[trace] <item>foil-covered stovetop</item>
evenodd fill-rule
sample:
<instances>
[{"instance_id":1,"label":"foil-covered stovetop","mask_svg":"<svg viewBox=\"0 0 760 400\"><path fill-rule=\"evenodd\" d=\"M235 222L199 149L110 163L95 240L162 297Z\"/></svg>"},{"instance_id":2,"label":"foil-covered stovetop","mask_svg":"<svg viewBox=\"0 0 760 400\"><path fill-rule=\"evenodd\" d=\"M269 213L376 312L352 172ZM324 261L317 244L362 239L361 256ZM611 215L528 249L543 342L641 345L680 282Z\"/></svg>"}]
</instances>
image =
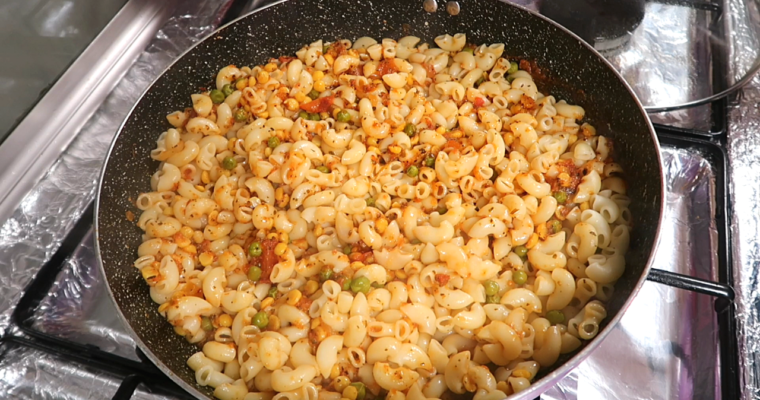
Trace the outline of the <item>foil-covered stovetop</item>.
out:
<instances>
[{"instance_id":1,"label":"foil-covered stovetop","mask_svg":"<svg viewBox=\"0 0 760 400\"><path fill-rule=\"evenodd\" d=\"M58 399L111 398L123 385L126 377L56 355L54 350L24 346L23 335L12 323L12 313L27 284L54 253L93 200L97 177L108 146L123 118L144 89L176 56L215 28L230 1L207 0L180 7L51 170L26 197L14 216L0 227L0 329L23 339L0 343L0 394L5 398ZM657 255L658 268L711 280L718 280L720 223L716 223L721 203L730 192L733 215L730 227L735 285L742 398L760 397L760 310L760 288L756 278L760 263L760 211L756 203L760 193L760 79L755 79L728 107L728 132L713 132L716 104L685 111L651 115L654 122L704 131L706 140L698 145L673 141L663 146L668 191L663 236ZM599 398L640 399L721 399L722 381L719 348L719 326L711 297L648 282L615 330L593 355L556 386L540 397L547 399L592 399ZM32 316L32 329L66 340L96 346L109 353L135 361L141 360L132 340L116 318L98 272L91 234L87 234L66 261ZM641 23L630 43L643 43L647 36L669 34L671 40L660 44L659 52L675 45L677 53L693 45L694 38L685 27L697 21L695 14L671 9ZM733 21L730 65L752 64L757 48L751 29ZM638 71L635 78L644 89L636 91L642 96L663 94L657 79L647 81L654 72L666 78L673 66L663 65L656 71ZM140 399L182 398L180 393L166 393L140 383L131 398ZM669 87L670 95L691 96L696 89L690 81L682 87ZM733 0L724 2L732 16L748 10L743 1ZM728 194L720 186L724 172L728 178ZM536 1L513 1L534 8ZM720 161L725 143L728 160ZM689 62L699 62L702 53ZM674 7L657 3L656 7Z\"/></svg>"}]
</instances>

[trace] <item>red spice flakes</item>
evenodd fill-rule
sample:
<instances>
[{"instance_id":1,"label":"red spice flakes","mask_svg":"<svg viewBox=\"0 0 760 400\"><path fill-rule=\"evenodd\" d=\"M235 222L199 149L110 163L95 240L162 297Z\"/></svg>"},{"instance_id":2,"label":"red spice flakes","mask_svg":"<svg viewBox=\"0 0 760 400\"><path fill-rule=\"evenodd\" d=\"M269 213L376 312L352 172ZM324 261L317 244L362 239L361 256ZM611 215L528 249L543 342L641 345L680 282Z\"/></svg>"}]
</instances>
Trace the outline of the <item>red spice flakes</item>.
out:
<instances>
[{"instance_id":1,"label":"red spice flakes","mask_svg":"<svg viewBox=\"0 0 760 400\"><path fill-rule=\"evenodd\" d=\"M429 117L425 117L423 121L426 125L427 125L428 129L434 130L435 128L435 123Z\"/></svg>"},{"instance_id":2,"label":"red spice flakes","mask_svg":"<svg viewBox=\"0 0 760 400\"><path fill-rule=\"evenodd\" d=\"M348 69L345 73L347 75L356 75L363 76L362 67L358 66L353 66Z\"/></svg>"},{"instance_id":3,"label":"red spice flakes","mask_svg":"<svg viewBox=\"0 0 760 400\"><path fill-rule=\"evenodd\" d=\"M461 151L462 147L462 146L459 142L459 141L451 139L443 147L443 149L449 149Z\"/></svg>"},{"instance_id":4,"label":"red spice flakes","mask_svg":"<svg viewBox=\"0 0 760 400\"><path fill-rule=\"evenodd\" d=\"M399 71L393 59L385 59L379 63L377 69L370 77L374 79L380 78L387 74L395 73Z\"/></svg>"},{"instance_id":5,"label":"red spice flakes","mask_svg":"<svg viewBox=\"0 0 760 400\"><path fill-rule=\"evenodd\" d=\"M588 125L586 124L582 124L580 128L580 132L584 137L588 138L594 136L596 133L594 129Z\"/></svg>"},{"instance_id":6,"label":"red spice flakes","mask_svg":"<svg viewBox=\"0 0 760 400\"><path fill-rule=\"evenodd\" d=\"M204 241L200 243L200 252L203 252L210 251L210 247L211 243L209 240L204 240Z\"/></svg>"},{"instance_id":7,"label":"red spice flakes","mask_svg":"<svg viewBox=\"0 0 760 400\"><path fill-rule=\"evenodd\" d=\"M434 68L432 64L423 63L422 65L425 69L427 73L427 77L432 79L433 78L435 77L436 73Z\"/></svg>"},{"instance_id":8,"label":"red spice flakes","mask_svg":"<svg viewBox=\"0 0 760 400\"><path fill-rule=\"evenodd\" d=\"M450 280L450 276L446 274L440 274L440 273L435 275L435 279L436 283L440 286L445 286L448 282Z\"/></svg>"},{"instance_id":9,"label":"red spice flakes","mask_svg":"<svg viewBox=\"0 0 760 400\"><path fill-rule=\"evenodd\" d=\"M523 113L528 113L532 114L537 107L535 100L523 94L519 103L515 103L510 107L510 111L514 114Z\"/></svg>"},{"instance_id":10,"label":"red spice flakes","mask_svg":"<svg viewBox=\"0 0 760 400\"><path fill-rule=\"evenodd\" d=\"M288 92L286 91L279 91L274 95L277 97L282 101L285 101L288 97Z\"/></svg>"},{"instance_id":11,"label":"red spice flakes","mask_svg":"<svg viewBox=\"0 0 760 400\"><path fill-rule=\"evenodd\" d=\"M519 61L519 68L529 73L530 74L532 73L533 67L532 63L527 60L524 59Z\"/></svg>"},{"instance_id":12,"label":"red spice flakes","mask_svg":"<svg viewBox=\"0 0 760 400\"><path fill-rule=\"evenodd\" d=\"M297 308L302 311L308 313L309 310L313 301L307 297L303 296L296 305L296 309Z\"/></svg>"},{"instance_id":13,"label":"red spice flakes","mask_svg":"<svg viewBox=\"0 0 760 400\"><path fill-rule=\"evenodd\" d=\"M280 63L285 64L296 59L295 57L286 56L282 56L278 59Z\"/></svg>"},{"instance_id":14,"label":"red spice flakes","mask_svg":"<svg viewBox=\"0 0 760 400\"><path fill-rule=\"evenodd\" d=\"M330 45L326 54L328 54L337 59L338 57L347 53L348 49L340 41L336 41Z\"/></svg>"},{"instance_id":15,"label":"red spice flakes","mask_svg":"<svg viewBox=\"0 0 760 400\"><path fill-rule=\"evenodd\" d=\"M579 185L584 174L584 169L576 167L572 160L561 160L556 165L559 173L556 177L552 178L547 177L546 180L551 186L553 191L563 191L570 195L576 192L578 185Z\"/></svg>"}]
</instances>

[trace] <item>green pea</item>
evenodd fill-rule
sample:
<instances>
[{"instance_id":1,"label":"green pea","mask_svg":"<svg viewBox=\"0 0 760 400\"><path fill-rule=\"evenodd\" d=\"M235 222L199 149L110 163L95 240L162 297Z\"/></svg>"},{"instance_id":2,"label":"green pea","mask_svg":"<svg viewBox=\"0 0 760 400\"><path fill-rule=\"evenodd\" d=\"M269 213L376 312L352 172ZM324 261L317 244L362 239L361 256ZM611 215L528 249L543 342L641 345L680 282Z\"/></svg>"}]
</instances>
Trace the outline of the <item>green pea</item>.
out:
<instances>
[{"instance_id":1,"label":"green pea","mask_svg":"<svg viewBox=\"0 0 760 400\"><path fill-rule=\"evenodd\" d=\"M486 296L486 303L491 304L499 304L501 299L500 296L496 295L490 295Z\"/></svg>"},{"instance_id":2,"label":"green pea","mask_svg":"<svg viewBox=\"0 0 760 400\"><path fill-rule=\"evenodd\" d=\"M254 316L252 320L253 325L257 326L258 328L263 329L268 325L269 319L268 315L264 312L259 312L254 315Z\"/></svg>"},{"instance_id":3,"label":"green pea","mask_svg":"<svg viewBox=\"0 0 760 400\"><path fill-rule=\"evenodd\" d=\"M445 213L449 210L444 206L442 206L437 209L439 210L437 210L440 215L447 214Z\"/></svg>"},{"instance_id":4,"label":"green pea","mask_svg":"<svg viewBox=\"0 0 760 400\"><path fill-rule=\"evenodd\" d=\"M329 167L322 165L324 166L318 166L316 169L321 172L326 174L331 172Z\"/></svg>"},{"instance_id":5,"label":"green pea","mask_svg":"<svg viewBox=\"0 0 760 400\"><path fill-rule=\"evenodd\" d=\"M474 47L469 46L465 46L462 51L465 52L469 53L473 53L474 51Z\"/></svg>"},{"instance_id":6,"label":"green pea","mask_svg":"<svg viewBox=\"0 0 760 400\"><path fill-rule=\"evenodd\" d=\"M481 76L475 83L475 86L480 86L486 80L485 76Z\"/></svg>"},{"instance_id":7,"label":"green pea","mask_svg":"<svg viewBox=\"0 0 760 400\"><path fill-rule=\"evenodd\" d=\"M228 156L223 159L222 165L225 170L231 170L235 168L237 164L236 160L232 157Z\"/></svg>"},{"instance_id":8,"label":"green pea","mask_svg":"<svg viewBox=\"0 0 760 400\"><path fill-rule=\"evenodd\" d=\"M202 329L206 331L211 331L215 328L214 327L210 318L204 316L203 318L202 316Z\"/></svg>"},{"instance_id":9,"label":"green pea","mask_svg":"<svg viewBox=\"0 0 760 400\"><path fill-rule=\"evenodd\" d=\"M512 74L518 71L519 67L517 63L515 62L510 62L510 67L507 72L508 74Z\"/></svg>"},{"instance_id":10,"label":"green pea","mask_svg":"<svg viewBox=\"0 0 760 400\"><path fill-rule=\"evenodd\" d=\"M352 252L352 246L350 245L345 245L343 249L343 253L346 255L350 255Z\"/></svg>"},{"instance_id":11,"label":"green pea","mask_svg":"<svg viewBox=\"0 0 760 400\"><path fill-rule=\"evenodd\" d=\"M418 176L419 172L419 168L413 165L407 169L407 174L408 176L413 178Z\"/></svg>"},{"instance_id":12,"label":"green pea","mask_svg":"<svg viewBox=\"0 0 760 400\"><path fill-rule=\"evenodd\" d=\"M323 281L323 282L331 279L333 275L333 271L330 269L325 269L321 271L320 272L320 280Z\"/></svg>"},{"instance_id":13,"label":"green pea","mask_svg":"<svg viewBox=\"0 0 760 400\"><path fill-rule=\"evenodd\" d=\"M262 255L263 250L260 242L253 242L249 247L248 251L250 256L253 257L257 257Z\"/></svg>"},{"instance_id":14,"label":"green pea","mask_svg":"<svg viewBox=\"0 0 760 400\"><path fill-rule=\"evenodd\" d=\"M309 115L309 119L313 121L320 121L321 119L320 114L318 113L310 113Z\"/></svg>"},{"instance_id":15,"label":"green pea","mask_svg":"<svg viewBox=\"0 0 760 400\"><path fill-rule=\"evenodd\" d=\"M567 193L563 191L557 191L553 193L553 197L556 199L559 204L564 204L567 200Z\"/></svg>"},{"instance_id":16,"label":"green pea","mask_svg":"<svg viewBox=\"0 0 760 400\"><path fill-rule=\"evenodd\" d=\"M366 388L364 384L360 382L355 382L350 384L350 386L356 387L357 391L357 395L356 400L364 400L364 399L366 395Z\"/></svg>"},{"instance_id":17,"label":"green pea","mask_svg":"<svg viewBox=\"0 0 760 400\"><path fill-rule=\"evenodd\" d=\"M330 50L331 46L332 45L326 45L324 46L323 47L323 54L325 54Z\"/></svg>"},{"instance_id":18,"label":"green pea","mask_svg":"<svg viewBox=\"0 0 760 400\"><path fill-rule=\"evenodd\" d=\"M309 120L309 116L310 117L308 112L302 110L298 113L298 117L305 120Z\"/></svg>"},{"instance_id":19,"label":"green pea","mask_svg":"<svg viewBox=\"0 0 760 400\"><path fill-rule=\"evenodd\" d=\"M499 292L500 288L499 284L496 282L492 280L488 280L484 282L484 286L486 295L491 296L495 295Z\"/></svg>"},{"instance_id":20,"label":"green pea","mask_svg":"<svg viewBox=\"0 0 760 400\"><path fill-rule=\"evenodd\" d=\"M417 130L416 126L411 123L407 123L404 128L404 132L410 137L414 136Z\"/></svg>"},{"instance_id":21,"label":"green pea","mask_svg":"<svg viewBox=\"0 0 760 400\"><path fill-rule=\"evenodd\" d=\"M343 291L347 291L351 290L351 286L352 282L351 279L345 279L342 285L342 289Z\"/></svg>"},{"instance_id":22,"label":"green pea","mask_svg":"<svg viewBox=\"0 0 760 400\"><path fill-rule=\"evenodd\" d=\"M549 226L552 232L553 233L557 233L561 231L562 229L562 223L558 220L553 220L549 222L550 226Z\"/></svg>"},{"instance_id":23,"label":"green pea","mask_svg":"<svg viewBox=\"0 0 760 400\"><path fill-rule=\"evenodd\" d=\"M518 285L522 285L526 283L527 281L527 273L523 271L514 271L512 275L512 280Z\"/></svg>"},{"instance_id":24,"label":"green pea","mask_svg":"<svg viewBox=\"0 0 760 400\"><path fill-rule=\"evenodd\" d=\"M367 293L371 286L370 280L366 277L363 276L353 280L350 285L350 290L356 293L362 292Z\"/></svg>"},{"instance_id":25,"label":"green pea","mask_svg":"<svg viewBox=\"0 0 760 400\"><path fill-rule=\"evenodd\" d=\"M375 207L375 205L376 203L374 198L371 197L366 199L366 203L368 207Z\"/></svg>"},{"instance_id":26,"label":"green pea","mask_svg":"<svg viewBox=\"0 0 760 400\"><path fill-rule=\"evenodd\" d=\"M229 84L225 84L222 89L222 92L224 95L226 97L230 95L234 92L234 88Z\"/></svg>"},{"instance_id":27,"label":"green pea","mask_svg":"<svg viewBox=\"0 0 760 400\"><path fill-rule=\"evenodd\" d=\"M313 89L312 90L308 95L308 97L312 99L312 100L316 100L319 96L319 92Z\"/></svg>"},{"instance_id":28,"label":"green pea","mask_svg":"<svg viewBox=\"0 0 760 400\"><path fill-rule=\"evenodd\" d=\"M274 149L280 145L280 139L276 136L272 136L268 139L267 143L269 148Z\"/></svg>"},{"instance_id":29,"label":"green pea","mask_svg":"<svg viewBox=\"0 0 760 400\"><path fill-rule=\"evenodd\" d=\"M234 115L235 120L238 122L243 122L247 121L249 114L244 108L240 108L238 109L237 109Z\"/></svg>"},{"instance_id":30,"label":"green pea","mask_svg":"<svg viewBox=\"0 0 760 400\"><path fill-rule=\"evenodd\" d=\"M255 282L260 280L262 274L262 270L260 267L256 266L252 266L249 270L247 275L248 279Z\"/></svg>"},{"instance_id":31,"label":"green pea","mask_svg":"<svg viewBox=\"0 0 760 400\"><path fill-rule=\"evenodd\" d=\"M274 286L269 289L268 294L269 297L276 298L277 294L278 294L278 290L276 286Z\"/></svg>"},{"instance_id":32,"label":"green pea","mask_svg":"<svg viewBox=\"0 0 760 400\"><path fill-rule=\"evenodd\" d=\"M337 113L337 120L340 122L349 122L351 119L351 115L348 111L344 110L342 110Z\"/></svg>"},{"instance_id":33,"label":"green pea","mask_svg":"<svg viewBox=\"0 0 760 400\"><path fill-rule=\"evenodd\" d=\"M524 246L521 245L514 248L513 249L514 253L520 257L523 258L527 255L528 249Z\"/></svg>"},{"instance_id":34,"label":"green pea","mask_svg":"<svg viewBox=\"0 0 760 400\"><path fill-rule=\"evenodd\" d=\"M564 322L565 320L565 316L561 311L557 310L551 310L546 313L546 319L553 325L560 324Z\"/></svg>"},{"instance_id":35,"label":"green pea","mask_svg":"<svg viewBox=\"0 0 760 400\"><path fill-rule=\"evenodd\" d=\"M435 165L435 157L431 156L433 155L429 155L425 158L424 162L427 167L433 168Z\"/></svg>"},{"instance_id":36,"label":"green pea","mask_svg":"<svg viewBox=\"0 0 760 400\"><path fill-rule=\"evenodd\" d=\"M224 93L220 90L215 89L210 92L210 97L213 103L215 104L219 104L223 102L226 96L225 97Z\"/></svg>"}]
</instances>

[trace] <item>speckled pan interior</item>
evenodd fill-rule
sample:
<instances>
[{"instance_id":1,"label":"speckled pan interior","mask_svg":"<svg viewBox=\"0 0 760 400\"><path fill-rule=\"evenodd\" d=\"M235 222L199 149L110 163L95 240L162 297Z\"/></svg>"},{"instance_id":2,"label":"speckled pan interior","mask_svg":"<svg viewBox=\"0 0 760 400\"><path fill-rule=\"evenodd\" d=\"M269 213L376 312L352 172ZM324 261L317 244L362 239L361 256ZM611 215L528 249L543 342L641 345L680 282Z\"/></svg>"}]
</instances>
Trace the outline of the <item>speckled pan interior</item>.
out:
<instances>
[{"instance_id":1,"label":"speckled pan interior","mask_svg":"<svg viewBox=\"0 0 760 400\"><path fill-rule=\"evenodd\" d=\"M544 75L537 79L540 90L584 107L587 111L587 120L595 125L600 133L614 138L616 160L627 170L631 208L635 224L625 275L618 283L614 298L610 304L610 318L619 312L641 277L654 245L661 209L662 184L657 147L644 113L626 87L596 55L561 29L526 11L495 0L471 0L462 2L462 12L457 16L448 15L442 2L437 13L424 13L421 0L360 1L354 0L289 0L250 15L222 29L195 47L164 73L138 103L115 141L104 172L98 201L97 236L105 274L116 303L146 351L160 361L172 378L198 390L194 395L211 395L211 390L196 385L193 372L186 366L186 359L199 349L174 333L170 326L157 312L157 305L150 299L147 286L133 266L141 232L127 217L128 212L140 215L133 203L139 193L150 190L149 179L159 165L148 157L159 135L169 127L165 117L169 112L191 106L190 95L205 87L212 87L218 69L230 64L241 66L263 63L270 57L292 54L303 45L318 39L333 40L342 38L355 39L362 36L398 38L414 34L430 44L438 34L465 32L470 43L504 43L507 58L534 60Z\"/></svg>"}]
</instances>

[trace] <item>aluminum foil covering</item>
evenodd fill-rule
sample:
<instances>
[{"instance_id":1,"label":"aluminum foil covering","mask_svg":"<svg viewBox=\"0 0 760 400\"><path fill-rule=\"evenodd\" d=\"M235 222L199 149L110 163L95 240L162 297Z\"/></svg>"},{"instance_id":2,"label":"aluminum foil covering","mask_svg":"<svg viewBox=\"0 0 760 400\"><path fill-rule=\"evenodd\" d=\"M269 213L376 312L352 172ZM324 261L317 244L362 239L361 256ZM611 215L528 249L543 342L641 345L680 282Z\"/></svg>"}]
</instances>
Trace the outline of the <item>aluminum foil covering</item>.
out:
<instances>
[{"instance_id":1,"label":"aluminum foil covering","mask_svg":"<svg viewBox=\"0 0 760 400\"><path fill-rule=\"evenodd\" d=\"M758 277L760 270L760 207L758 201L760 197L760 121L760 110L757 106L760 102L760 78L755 78L751 84L742 90L737 107L729 113L728 155L730 163L732 202L732 213L731 232L733 244L733 260L737 314L739 330L739 354L741 363L743 395L743 399L754 399L760 397L760 312L757 307L760 302L760 284Z\"/></svg>"},{"instance_id":2,"label":"aluminum foil covering","mask_svg":"<svg viewBox=\"0 0 760 400\"><path fill-rule=\"evenodd\" d=\"M13 344L5 344L0 347L0 392L6 399L66 400L104 399L112 397L117 391L121 383L121 379L83 365L65 360L41 351L26 347ZM135 400L167 400L176 398L151 392L148 388L140 384L131 398Z\"/></svg>"},{"instance_id":3,"label":"aluminum foil covering","mask_svg":"<svg viewBox=\"0 0 760 400\"><path fill-rule=\"evenodd\" d=\"M735 80L740 79L752 66L757 60L760 55L760 23L760 4L756 1L729 0L728 8L729 10L726 30L732 32L732 40L729 47L729 58L732 62L729 65L731 77Z\"/></svg>"},{"instance_id":4,"label":"aluminum foil covering","mask_svg":"<svg viewBox=\"0 0 760 400\"><path fill-rule=\"evenodd\" d=\"M0 228L0 317L0 329L7 327L10 315L24 288L45 261L50 258L68 232L94 197L98 177L109 145L122 121L140 95L168 64L193 44L213 31L218 25L232 0L206 0L181 3L147 48L57 161L48 173L25 198L13 215Z\"/></svg>"},{"instance_id":5,"label":"aluminum foil covering","mask_svg":"<svg viewBox=\"0 0 760 400\"><path fill-rule=\"evenodd\" d=\"M613 332L590 356L557 385L542 395L542 399L565 400L588 399L720 399L718 339L718 326L715 313L705 311L713 309L713 298L651 282L647 282ZM663 229L654 267L706 279L717 279L717 231L714 218L715 202L715 171L706 158L695 150L664 147L662 152L667 182L667 199Z\"/></svg>"},{"instance_id":6,"label":"aluminum foil covering","mask_svg":"<svg viewBox=\"0 0 760 400\"><path fill-rule=\"evenodd\" d=\"M94 240L91 230L63 266L48 294L40 304L33 318L33 328L77 343L94 345L105 351L139 361L135 351L135 343L118 318L113 302L102 300L108 297L103 277L99 272Z\"/></svg>"},{"instance_id":7,"label":"aluminum foil covering","mask_svg":"<svg viewBox=\"0 0 760 400\"><path fill-rule=\"evenodd\" d=\"M735 105L729 113L728 146L730 185L732 204L731 232L733 245L733 265L737 313L738 334L742 395L743 400L760 398L760 312L757 306L760 302L760 283L757 278L760 271L760 211L758 200L760 196L760 110L760 76L756 78L740 92ZM760 49L754 27L741 24L748 19L742 17L743 13L758 14L757 3L735 1L732 5L731 14L736 16L734 28L739 37L731 49L732 63L738 71L733 72L738 74L754 61L754 56Z\"/></svg>"}]
</instances>

